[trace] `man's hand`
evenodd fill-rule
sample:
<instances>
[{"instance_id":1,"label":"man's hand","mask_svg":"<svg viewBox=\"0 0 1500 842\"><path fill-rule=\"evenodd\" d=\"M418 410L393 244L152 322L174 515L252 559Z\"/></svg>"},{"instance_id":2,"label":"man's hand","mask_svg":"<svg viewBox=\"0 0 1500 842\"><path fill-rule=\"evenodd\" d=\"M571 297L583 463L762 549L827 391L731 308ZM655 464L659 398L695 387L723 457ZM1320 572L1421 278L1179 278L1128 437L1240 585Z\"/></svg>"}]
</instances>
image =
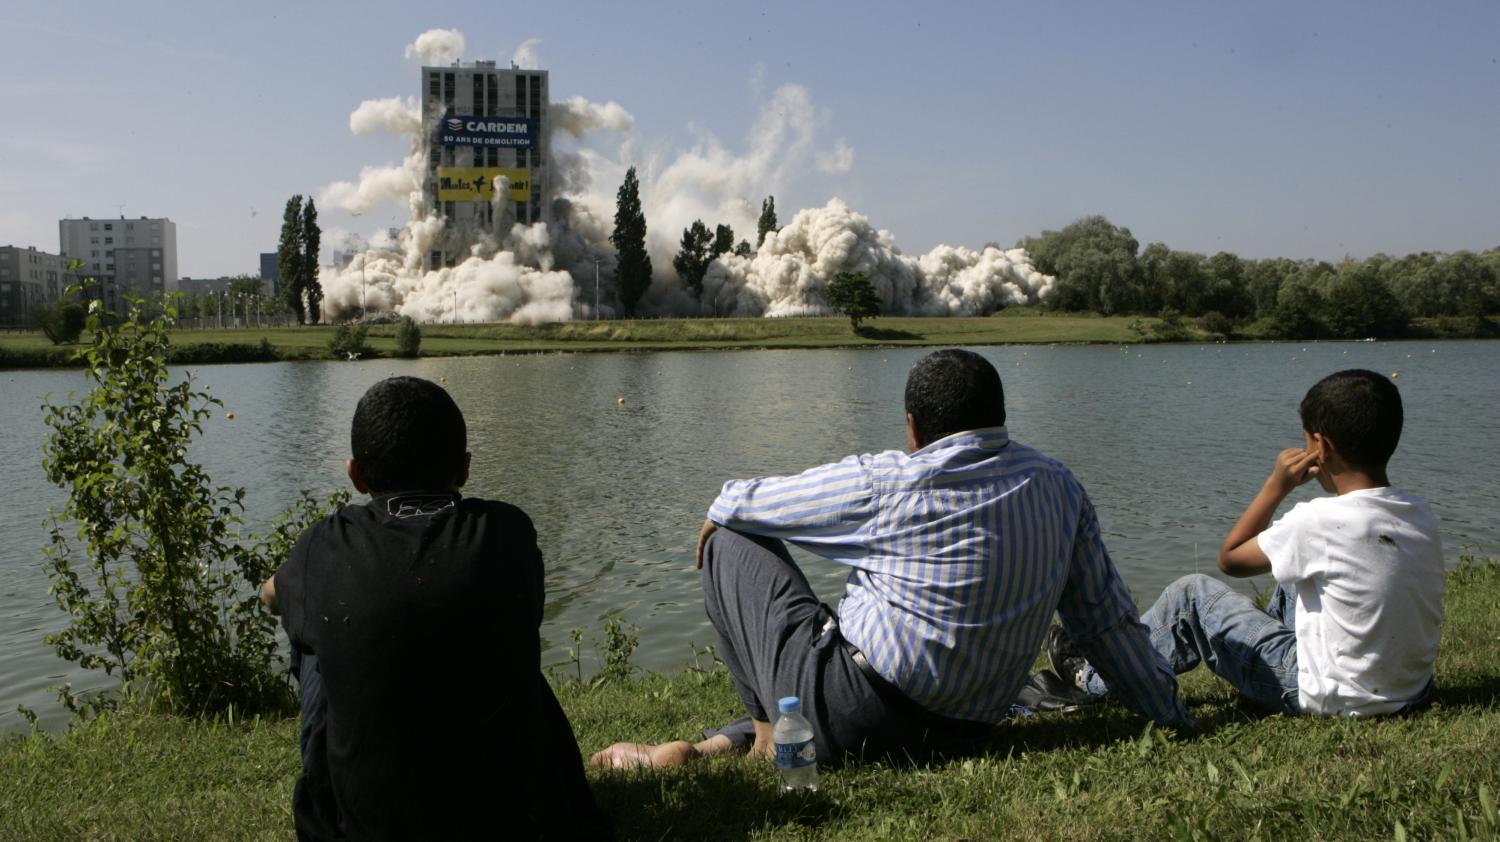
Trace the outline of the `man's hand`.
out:
<instances>
[{"instance_id":1,"label":"man's hand","mask_svg":"<svg viewBox=\"0 0 1500 842\"><path fill-rule=\"evenodd\" d=\"M710 535L720 527L710 519L705 519L704 523L700 530L696 546L695 559L695 569L702 570L704 548Z\"/></svg>"},{"instance_id":2,"label":"man's hand","mask_svg":"<svg viewBox=\"0 0 1500 842\"><path fill-rule=\"evenodd\" d=\"M1296 488L1318 474L1320 470L1321 455L1318 451L1301 448L1288 448L1279 454L1266 484L1269 490L1278 491L1283 498Z\"/></svg>"}]
</instances>

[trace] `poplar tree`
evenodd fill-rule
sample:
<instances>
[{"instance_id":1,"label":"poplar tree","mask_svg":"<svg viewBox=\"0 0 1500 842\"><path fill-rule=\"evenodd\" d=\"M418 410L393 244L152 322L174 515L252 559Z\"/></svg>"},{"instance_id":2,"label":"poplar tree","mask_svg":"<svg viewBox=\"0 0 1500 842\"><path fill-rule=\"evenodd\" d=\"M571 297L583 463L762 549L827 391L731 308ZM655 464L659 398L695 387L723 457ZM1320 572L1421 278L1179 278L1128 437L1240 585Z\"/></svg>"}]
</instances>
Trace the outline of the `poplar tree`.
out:
<instances>
[{"instance_id":1,"label":"poplar tree","mask_svg":"<svg viewBox=\"0 0 1500 842\"><path fill-rule=\"evenodd\" d=\"M297 193L286 202L277 254L278 274L281 286L279 293L283 306L296 315L298 325L303 323L305 315L302 282L303 239L302 234L302 196Z\"/></svg>"},{"instance_id":2,"label":"poplar tree","mask_svg":"<svg viewBox=\"0 0 1500 842\"><path fill-rule=\"evenodd\" d=\"M652 269L650 257L646 250L646 224L639 197L639 185L634 167L630 167L617 194L617 206L614 229L609 239L617 251L616 282L621 304L627 316L634 316L637 305L651 283Z\"/></svg>"},{"instance_id":3,"label":"poplar tree","mask_svg":"<svg viewBox=\"0 0 1500 842\"><path fill-rule=\"evenodd\" d=\"M310 324L320 322L323 293L318 276L319 271L320 241L321 232L317 222L317 213L313 199L309 196L303 210L301 222L301 285L305 294Z\"/></svg>"},{"instance_id":4,"label":"poplar tree","mask_svg":"<svg viewBox=\"0 0 1500 842\"><path fill-rule=\"evenodd\" d=\"M774 196L769 196L763 201L762 210L757 223L758 236L756 245L757 249L763 242L767 233L778 229L778 221L775 209Z\"/></svg>"}]
</instances>

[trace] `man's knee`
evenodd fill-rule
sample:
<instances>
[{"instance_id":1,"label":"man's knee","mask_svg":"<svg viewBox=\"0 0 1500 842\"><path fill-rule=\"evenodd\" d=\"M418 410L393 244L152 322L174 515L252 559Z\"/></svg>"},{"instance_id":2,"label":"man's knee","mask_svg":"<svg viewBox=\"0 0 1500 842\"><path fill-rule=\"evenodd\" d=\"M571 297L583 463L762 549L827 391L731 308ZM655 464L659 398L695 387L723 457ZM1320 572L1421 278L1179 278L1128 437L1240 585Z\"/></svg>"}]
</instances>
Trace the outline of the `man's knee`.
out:
<instances>
[{"instance_id":1,"label":"man's knee","mask_svg":"<svg viewBox=\"0 0 1500 842\"><path fill-rule=\"evenodd\" d=\"M703 563L705 576L709 575L711 566L717 566L718 562L728 561L737 566L753 563L793 563L790 555L783 542L778 538L752 535L721 526L709 536L704 546Z\"/></svg>"}]
</instances>

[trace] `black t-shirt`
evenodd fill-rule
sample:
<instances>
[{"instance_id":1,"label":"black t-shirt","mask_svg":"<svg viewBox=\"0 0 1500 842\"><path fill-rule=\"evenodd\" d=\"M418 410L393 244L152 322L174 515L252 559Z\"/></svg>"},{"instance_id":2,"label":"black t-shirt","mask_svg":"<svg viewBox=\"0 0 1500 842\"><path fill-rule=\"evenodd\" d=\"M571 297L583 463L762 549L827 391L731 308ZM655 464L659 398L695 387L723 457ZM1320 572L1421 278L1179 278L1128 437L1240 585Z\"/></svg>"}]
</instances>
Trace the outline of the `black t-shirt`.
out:
<instances>
[{"instance_id":1,"label":"black t-shirt","mask_svg":"<svg viewBox=\"0 0 1500 842\"><path fill-rule=\"evenodd\" d=\"M591 838L609 834L583 776L580 754L568 722L541 673L539 628L544 604L543 563L530 519L517 506L444 494L403 494L377 497L366 505L349 505L305 531L275 577L278 604L294 648L317 655L325 703L326 770L305 770L293 807L302 838L399 839Z\"/></svg>"}]
</instances>

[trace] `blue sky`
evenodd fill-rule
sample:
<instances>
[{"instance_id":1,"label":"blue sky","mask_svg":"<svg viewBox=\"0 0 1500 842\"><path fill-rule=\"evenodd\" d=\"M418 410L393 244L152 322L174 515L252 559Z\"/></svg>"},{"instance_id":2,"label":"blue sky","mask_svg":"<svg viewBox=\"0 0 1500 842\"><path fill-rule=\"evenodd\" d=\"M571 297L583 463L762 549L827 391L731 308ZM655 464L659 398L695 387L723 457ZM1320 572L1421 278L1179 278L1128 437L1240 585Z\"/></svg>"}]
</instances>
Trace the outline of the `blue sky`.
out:
<instances>
[{"instance_id":1,"label":"blue sky","mask_svg":"<svg viewBox=\"0 0 1500 842\"><path fill-rule=\"evenodd\" d=\"M419 65L403 49L428 28L457 28L467 37L466 58L508 59L520 43L534 37L556 99L574 96L621 103L636 118L629 148L668 160L708 133L739 153L771 91L787 83L805 87L823 117L817 142L829 148L840 138L853 149L853 167L832 174L807 165L772 185L782 217L837 196L892 234L905 253L922 253L937 244L1003 243L1098 212L1147 241L1209 253L1324 258L1500 246L1500 3L1153 3L448 3L442 4L145 3L23 3L0 9L0 242L56 250L59 217L165 215L178 223L180 273L196 277L256 271L258 252L273 250L284 200L402 158L407 144L394 136L352 136L347 116L363 99L417 94ZM364 230L405 220L403 208L358 219L325 207L324 227ZM622 137L591 138L603 155L619 157Z\"/></svg>"}]
</instances>

